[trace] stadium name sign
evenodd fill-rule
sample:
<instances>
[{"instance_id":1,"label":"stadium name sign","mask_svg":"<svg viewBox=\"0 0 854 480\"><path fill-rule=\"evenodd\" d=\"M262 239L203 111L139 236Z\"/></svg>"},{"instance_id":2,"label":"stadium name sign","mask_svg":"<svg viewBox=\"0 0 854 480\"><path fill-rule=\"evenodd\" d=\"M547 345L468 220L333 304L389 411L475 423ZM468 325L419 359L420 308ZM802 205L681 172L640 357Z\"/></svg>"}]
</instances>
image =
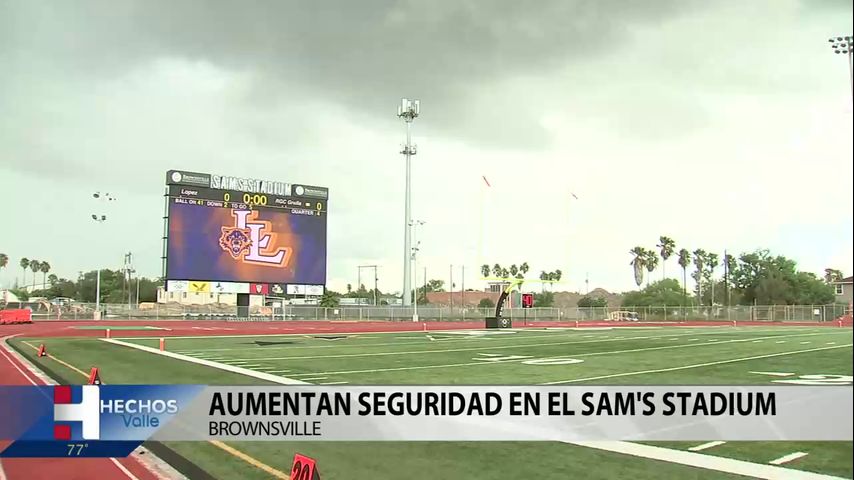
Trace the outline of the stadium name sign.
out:
<instances>
[{"instance_id":1,"label":"stadium name sign","mask_svg":"<svg viewBox=\"0 0 854 480\"><path fill-rule=\"evenodd\" d=\"M234 177L215 175L210 175L210 188L226 190L234 190L251 193L263 193L282 196L291 195L291 188L290 184L278 181L273 181Z\"/></svg>"}]
</instances>

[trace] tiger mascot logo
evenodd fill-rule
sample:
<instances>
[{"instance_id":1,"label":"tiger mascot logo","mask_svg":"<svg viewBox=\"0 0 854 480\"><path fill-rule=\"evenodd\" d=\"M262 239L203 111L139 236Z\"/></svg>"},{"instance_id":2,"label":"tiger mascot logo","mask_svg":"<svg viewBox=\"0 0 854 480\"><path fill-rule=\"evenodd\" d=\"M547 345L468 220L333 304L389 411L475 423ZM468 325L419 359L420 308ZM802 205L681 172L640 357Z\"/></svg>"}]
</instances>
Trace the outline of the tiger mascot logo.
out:
<instances>
[{"instance_id":1,"label":"tiger mascot logo","mask_svg":"<svg viewBox=\"0 0 854 480\"><path fill-rule=\"evenodd\" d=\"M243 229L231 227L222 227L222 234L219 241L221 248L230 254L233 259L237 259L249 252L252 243L249 229Z\"/></svg>"}]
</instances>

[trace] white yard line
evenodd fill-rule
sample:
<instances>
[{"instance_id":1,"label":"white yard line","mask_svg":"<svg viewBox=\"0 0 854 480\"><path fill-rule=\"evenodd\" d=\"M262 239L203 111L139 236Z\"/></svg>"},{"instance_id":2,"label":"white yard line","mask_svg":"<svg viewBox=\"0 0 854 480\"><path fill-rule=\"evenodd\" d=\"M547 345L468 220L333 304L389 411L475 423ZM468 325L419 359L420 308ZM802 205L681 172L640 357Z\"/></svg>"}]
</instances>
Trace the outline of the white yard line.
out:
<instances>
[{"instance_id":1,"label":"white yard line","mask_svg":"<svg viewBox=\"0 0 854 480\"><path fill-rule=\"evenodd\" d=\"M529 360L529 358L515 358L508 360L498 360L486 362L482 361L458 363L452 364L418 365L414 366L381 368L360 370L334 371L315 372L308 374L294 374L290 376L296 377L310 375L337 375L350 374L373 373L430 369L443 368L452 368L479 365L491 365L518 362ZM611 351L607 351L577 354L572 356L573 358L615 354L629 353L667 349L682 348L693 348L707 346L710 344L687 344L681 345L643 348ZM738 339L725 342L719 344L743 342L751 339ZM573 380L556 382L554 383L569 383L589 379L577 379ZM594 379L599 378L609 378L612 376L606 376L602 377L593 377ZM622 376L627 375L626 373L612 375L615 376ZM682 369L687 367L680 367L676 369ZM641 372L644 373L656 373L654 372ZM551 383L543 383L547 385Z\"/></svg>"},{"instance_id":2,"label":"white yard line","mask_svg":"<svg viewBox=\"0 0 854 480\"><path fill-rule=\"evenodd\" d=\"M751 371L747 373L754 374L767 375L772 376L776 376L785 377L794 375L794 373L778 372L767 372L755 371Z\"/></svg>"},{"instance_id":3,"label":"white yard line","mask_svg":"<svg viewBox=\"0 0 854 480\"><path fill-rule=\"evenodd\" d=\"M789 454L776 459L769 462L769 464L774 465L781 465L804 457L808 455L808 453L802 452L795 452L790 454Z\"/></svg>"},{"instance_id":4,"label":"white yard line","mask_svg":"<svg viewBox=\"0 0 854 480\"><path fill-rule=\"evenodd\" d=\"M162 351L157 348L149 347L115 339L99 338L102 341L143 351L187 362L206 366L259 379L274 383L287 385L304 384L309 384L300 380L279 376L244 368L192 357L168 351Z\"/></svg>"},{"instance_id":5,"label":"white yard line","mask_svg":"<svg viewBox=\"0 0 854 480\"><path fill-rule=\"evenodd\" d=\"M399 342L367 344L353 344L293 345L277 347L273 346L265 347L265 350L288 349L336 348L349 347L364 347L397 346ZM166 337L170 340L178 339L197 340L228 338L256 338L304 336L304 334L263 334L259 335L235 335L213 336L174 336ZM711 327L698 327L694 329L666 335L661 337L683 337L689 335L714 335L721 334L721 330ZM192 352L244 351L247 347L224 347L222 348L203 348L195 349L181 348L177 350L181 353ZM769 329L758 327L736 327L729 331L748 332L756 334L779 332L781 328ZM567 337L578 337L578 334L572 334L524 335L524 339ZM125 341L153 340L153 337L114 337L114 339ZM789 327L794 331L804 333L815 332L828 329ZM471 341L472 337L443 340L448 343L455 342L466 342ZM454 330L430 330L433 334L455 332ZM423 336L394 337L394 338L423 339ZM364 334L349 334L355 339L362 339ZM590 335L589 337L607 338L607 335ZM384 334L401 333L407 332L383 332ZM412 331L413 334L424 333Z\"/></svg>"},{"instance_id":6,"label":"white yard line","mask_svg":"<svg viewBox=\"0 0 854 480\"><path fill-rule=\"evenodd\" d=\"M365 357L409 355L444 353L449 353L526 348L535 348L562 345L572 345L596 343L607 343L611 342L638 339L634 337L629 337L624 339L594 340L571 342L559 342L528 344L522 343L510 345L489 346L468 348L419 350L390 352L375 352L351 354L321 355L298 356L264 357L264 361L323 359ZM685 344L683 345L669 345L654 347L644 347L617 351L599 352L574 355L577 356L589 356L613 353L627 353L644 351L663 350L703 346L703 344ZM829 334L827 333L805 333L780 336L759 337L765 339L798 337ZM754 340L756 338L744 338L740 339L724 340L715 343L715 345L733 343L739 343ZM232 363L258 361L260 357L249 357L228 360Z\"/></svg>"},{"instance_id":7,"label":"white yard line","mask_svg":"<svg viewBox=\"0 0 854 480\"><path fill-rule=\"evenodd\" d=\"M713 441L705 443L692 447L688 448L689 451L695 452L704 450L725 444L725 441Z\"/></svg>"},{"instance_id":8,"label":"white yard line","mask_svg":"<svg viewBox=\"0 0 854 480\"><path fill-rule=\"evenodd\" d=\"M854 344L848 344L837 346L825 347L785 352L733 359L724 360L683 366L632 372L627 372L607 375L541 383L544 385L550 385L572 383L583 381L599 380L602 379L665 372L674 371L712 366L731 363L798 354L804 353L850 347Z\"/></svg>"},{"instance_id":9,"label":"white yard line","mask_svg":"<svg viewBox=\"0 0 854 480\"><path fill-rule=\"evenodd\" d=\"M727 458L634 443L613 441L602 442L564 442L575 445L644 458L662 461L753 478L772 480L842 480L838 477L775 466L759 464Z\"/></svg>"}]
</instances>

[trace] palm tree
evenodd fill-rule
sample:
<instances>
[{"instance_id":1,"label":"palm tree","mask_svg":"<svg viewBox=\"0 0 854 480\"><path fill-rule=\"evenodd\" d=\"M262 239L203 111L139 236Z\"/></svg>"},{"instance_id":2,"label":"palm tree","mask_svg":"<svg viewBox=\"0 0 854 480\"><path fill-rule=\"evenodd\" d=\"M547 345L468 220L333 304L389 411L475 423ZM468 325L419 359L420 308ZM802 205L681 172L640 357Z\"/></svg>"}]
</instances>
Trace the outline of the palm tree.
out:
<instances>
[{"instance_id":1,"label":"palm tree","mask_svg":"<svg viewBox=\"0 0 854 480\"><path fill-rule=\"evenodd\" d=\"M702 249L696 249L693 253L694 260L694 264L696 268L696 276L698 296L701 304L702 287L703 274L707 257L707 253Z\"/></svg>"},{"instance_id":2,"label":"palm tree","mask_svg":"<svg viewBox=\"0 0 854 480\"><path fill-rule=\"evenodd\" d=\"M662 279L666 278L666 262L675 251L675 241L667 236L660 236L659 242L656 246L660 248L660 254L662 261Z\"/></svg>"},{"instance_id":3,"label":"palm tree","mask_svg":"<svg viewBox=\"0 0 854 480\"><path fill-rule=\"evenodd\" d=\"M501 277L502 269L502 268L497 262L492 268L492 273L493 273L495 277Z\"/></svg>"},{"instance_id":4,"label":"palm tree","mask_svg":"<svg viewBox=\"0 0 854 480\"><path fill-rule=\"evenodd\" d=\"M529 265L526 263L528 262L523 262L519 268L520 272L523 276L526 275L529 270Z\"/></svg>"},{"instance_id":5,"label":"palm tree","mask_svg":"<svg viewBox=\"0 0 854 480\"><path fill-rule=\"evenodd\" d=\"M678 252L678 263L683 270L683 295L687 297L687 268L691 262L691 254L687 249L683 248Z\"/></svg>"},{"instance_id":6,"label":"palm tree","mask_svg":"<svg viewBox=\"0 0 854 480\"><path fill-rule=\"evenodd\" d=\"M831 268L825 268L825 274L824 278L827 283L841 282L843 278L843 274L840 270ZM2 257L2 254L0 254L0 257Z\"/></svg>"},{"instance_id":7,"label":"palm tree","mask_svg":"<svg viewBox=\"0 0 854 480\"><path fill-rule=\"evenodd\" d=\"M544 283L541 284L541 292L544 292L545 288L545 280L546 281L550 279L550 274L544 271L541 271L541 273L539 277L540 280L544 282Z\"/></svg>"},{"instance_id":8,"label":"palm tree","mask_svg":"<svg viewBox=\"0 0 854 480\"><path fill-rule=\"evenodd\" d=\"M35 286L36 282L35 277L35 273L39 271L41 267L41 263L37 260L31 260L29 266L33 273L33 279L32 290L35 290Z\"/></svg>"},{"instance_id":9,"label":"palm tree","mask_svg":"<svg viewBox=\"0 0 854 480\"><path fill-rule=\"evenodd\" d=\"M708 274L708 279L711 284L711 301L710 305L714 307L714 289L715 285L714 278L714 271L719 264L719 258L718 254L714 253L707 254Z\"/></svg>"},{"instance_id":10,"label":"palm tree","mask_svg":"<svg viewBox=\"0 0 854 480\"><path fill-rule=\"evenodd\" d=\"M7 267L9 258L5 253L0 253L0 271L2 271L2 269Z\"/></svg>"},{"instance_id":11,"label":"palm tree","mask_svg":"<svg viewBox=\"0 0 854 480\"><path fill-rule=\"evenodd\" d=\"M49 263L45 261L40 264L40 269L39 269L43 274L43 283L42 287L44 290L46 283L47 273L50 271L51 267Z\"/></svg>"},{"instance_id":12,"label":"palm tree","mask_svg":"<svg viewBox=\"0 0 854 480\"><path fill-rule=\"evenodd\" d=\"M509 272L511 276L516 277L519 271L519 270L516 264L512 264L510 268L509 267Z\"/></svg>"},{"instance_id":13,"label":"palm tree","mask_svg":"<svg viewBox=\"0 0 854 480\"><path fill-rule=\"evenodd\" d=\"M644 265L648 273L651 274L647 278L647 286L649 286L649 279L654 271L658 267L659 258L656 252L652 250L646 250L645 252Z\"/></svg>"},{"instance_id":14,"label":"palm tree","mask_svg":"<svg viewBox=\"0 0 854 480\"><path fill-rule=\"evenodd\" d=\"M51 286L55 285L57 283L58 279L58 278L55 274L51 274L49 275L48 275L47 279Z\"/></svg>"},{"instance_id":15,"label":"palm tree","mask_svg":"<svg viewBox=\"0 0 854 480\"><path fill-rule=\"evenodd\" d=\"M26 271L29 266L30 262L30 260L25 257L21 259L19 263L22 268L23 272L22 284L26 284Z\"/></svg>"},{"instance_id":16,"label":"palm tree","mask_svg":"<svg viewBox=\"0 0 854 480\"><path fill-rule=\"evenodd\" d=\"M346 286L347 293L348 295L352 293L352 284L348 283Z\"/></svg>"},{"instance_id":17,"label":"palm tree","mask_svg":"<svg viewBox=\"0 0 854 480\"><path fill-rule=\"evenodd\" d=\"M508 269L504 268L502 268L500 273L501 273L500 277L503 279L505 279L509 278L509 273Z\"/></svg>"},{"instance_id":18,"label":"palm tree","mask_svg":"<svg viewBox=\"0 0 854 480\"><path fill-rule=\"evenodd\" d=\"M646 255L646 249L639 246L637 246L630 250L630 252L634 257L630 263L634 267L634 271L635 281L638 287L640 287L643 281L643 269L645 265Z\"/></svg>"},{"instance_id":19,"label":"palm tree","mask_svg":"<svg viewBox=\"0 0 854 480\"><path fill-rule=\"evenodd\" d=\"M485 264L481 266L481 273L483 277L488 277L490 272L490 268L489 265Z\"/></svg>"}]
</instances>

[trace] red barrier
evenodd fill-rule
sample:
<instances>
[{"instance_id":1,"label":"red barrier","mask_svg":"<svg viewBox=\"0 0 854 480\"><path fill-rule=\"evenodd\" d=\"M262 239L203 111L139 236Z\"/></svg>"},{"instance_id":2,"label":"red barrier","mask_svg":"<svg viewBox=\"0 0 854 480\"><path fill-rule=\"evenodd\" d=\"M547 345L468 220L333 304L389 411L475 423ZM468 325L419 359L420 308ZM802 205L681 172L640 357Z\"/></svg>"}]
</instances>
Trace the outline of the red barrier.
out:
<instances>
[{"instance_id":1,"label":"red barrier","mask_svg":"<svg viewBox=\"0 0 854 480\"><path fill-rule=\"evenodd\" d=\"M32 312L28 309L16 309L12 310L0 310L0 325L4 325L25 324L32 323Z\"/></svg>"}]
</instances>

